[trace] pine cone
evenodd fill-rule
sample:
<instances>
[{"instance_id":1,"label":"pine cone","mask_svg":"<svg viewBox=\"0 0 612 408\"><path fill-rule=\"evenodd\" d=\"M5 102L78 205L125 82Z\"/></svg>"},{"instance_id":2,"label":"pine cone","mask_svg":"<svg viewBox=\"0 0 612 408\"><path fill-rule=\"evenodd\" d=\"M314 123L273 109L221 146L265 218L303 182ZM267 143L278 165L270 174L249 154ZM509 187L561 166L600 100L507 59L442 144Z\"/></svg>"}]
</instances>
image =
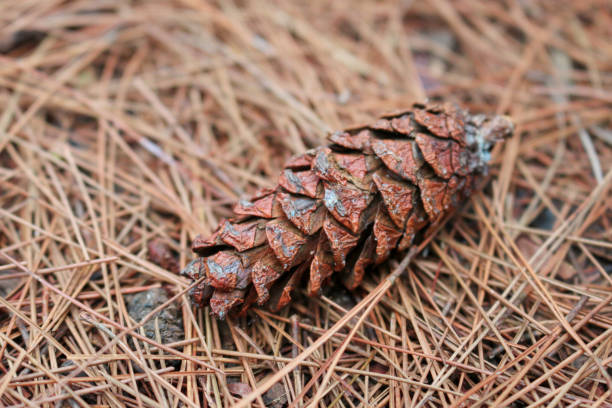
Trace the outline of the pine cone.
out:
<instances>
[{"instance_id":1,"label":"pine cone","mask_svg":"<svg viewBox=\"0 0 612 408\"><path fill-rule=\"evenodd\" d=\"M493 143L511 135L514 126L506 116L471 115L452 106L434 106L414 105L412 110L381 118L375 124L333 133L328 137L330 146L313 149L292 158L285 165L276 188L259 191L247 200L241 200L234 208L235 218L223 221L209 238L196 237L191 247L199 256L181 272L195 280L206 277L190 294L194 303L203 306L208 302L214 315L222 319L229 313L242 313L255 303L268 306L275 312L290 302L292 291L307 279L307 294L317 296L335 273L349 290L358 287L369 267L385 261L394 250L403 251L413 244L425 227L437 223L451 210L466 200L485 172Z\"/></svg>"}]
</instances>

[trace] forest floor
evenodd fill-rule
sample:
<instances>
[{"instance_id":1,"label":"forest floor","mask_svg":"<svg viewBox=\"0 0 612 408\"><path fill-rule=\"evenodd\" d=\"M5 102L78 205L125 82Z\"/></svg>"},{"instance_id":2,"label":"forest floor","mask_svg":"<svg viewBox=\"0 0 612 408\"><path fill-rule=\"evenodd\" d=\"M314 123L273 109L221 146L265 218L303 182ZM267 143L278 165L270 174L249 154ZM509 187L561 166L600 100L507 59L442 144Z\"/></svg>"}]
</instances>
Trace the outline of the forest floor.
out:
<instances>
[{"instance_id":1,"label":"forest floor","mask_svg":"<svg viewBox=\"0 0 612 408\"><path fill-rule=\"evenodd\" d=\"M293 407L414 407L487 406L612 407L612 25L610 1L333 1L246 0L224 1L27 0L1 2L0 34L0 406ZM333 284L317 299L298 293L294 302L278 314L255 308L244 318L216 322L206 309L193 308L186 295L190 282L176 273L193 258L189 243L198 233L208 235L242 195L274 185L283 162L294 154L324 143L327 132L359 124L426 99L451 102L475 112L508 114L516 122L516 135L494 154L488 186L467 203L392 285L386 279L403 259L401 255L373 270L354 293Z\"/></svg>"}]
</instances>

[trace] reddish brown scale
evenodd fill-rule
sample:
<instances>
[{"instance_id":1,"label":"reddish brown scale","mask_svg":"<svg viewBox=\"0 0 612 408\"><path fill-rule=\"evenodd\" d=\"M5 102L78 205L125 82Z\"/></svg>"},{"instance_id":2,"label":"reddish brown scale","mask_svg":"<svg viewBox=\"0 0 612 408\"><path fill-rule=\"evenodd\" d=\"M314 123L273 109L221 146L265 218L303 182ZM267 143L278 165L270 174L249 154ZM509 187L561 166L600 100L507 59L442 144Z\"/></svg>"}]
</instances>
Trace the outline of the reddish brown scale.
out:
<instances>
[{"instance_id":1,"label":"reddish brown scale","mask_svg":"<svg viewBox=\"0 0 612 408\"><path fill-rule=\"evenodd\" d=\"M349 229L353 234L357 234L360 230L368 214L367 210L374 197L370 192L362 190L352 185L343 185L324 182L325 190L323 201L327 209L335 219Z\"/></svg>"},{"instance_id":2,"label":"reddish brown scale","mask_svg":"<svg viewBox=\"0 0 612 408\"><path fill-rule=\"evenodd\" d=\"M284 276L282 280L274 284L272 296L268 302L269 308L275 313L290 303L294 290L297 289L305 272L308 268L308 263L303 263L288 275ZM247 298L247 302L245 304L251 301L250 305L256 301L256 293L254 291L255 297L253 300Z\"/></svg>"},{"instance_id":3,"label":"reddish brown scale","mask_svg":"<svg viewBox=\"0 0 612 408\"><path fill-rule=\"evenodd\" d=\"M399 228L403 228L407 219L413 208L413 202L417 193L417 189L413 185L393 178L385 171L380 171L373 174L373 179L379 192L381 195L390 217Z\"/></svg>"},{"instance_id":4,"label":"reddish brown scale","mask_svg":"<svg viewBox=\"0 0 612 408\"><path fill-rule=\"evenodd\" d=\"M213 234L206 238L202 237L201 235L197 235L194 239L192 243L192 251L196 253L201 256L205 256L209 252L213 251L217 248L225 245L220 237L220 232L218 228Z\"/></svg>"},{"instance_id":5,"label":"reddish brown scale","mask_svg":"<svg viewBox=\"0 0 612 408\"><path fill-rule=\"evenodd\" d=\"M368 172L367 156L360 154L343 154L335 153L334 158L339 167L344 170L352 176L359 180L363 180Z\"/></svg>"},{"instance_id":6,"label":"reddish brown scale","mask_svg":"<svg viewBox=\"0 0 612 408\"><path fill-rule=\"evenodd\" d=\"M265 230L266 222L263 220L254 220L256 221L246 222L238 224L225 221L220 228L219 238L226 244L233 247L240 252L250 249L263 244L266 240Z\"/></svg>"},{"instance_id":7,"label":"reddish brown scale","mask_svg":"<svg viewBox=\"0 0 612 408\"><path fill-rule=\"evenodd\" d=\"M376 242L375 257L374 259L377 264L385 261L389 256L391 252L396 246L403 234L402 229L397 227L393 222L387 213L387 211L383 206L379 207L374 223L373 232Z\"/></svg>"},{"instance_id":8,"label":"reddish brown scale","mask_svg":"<svg viewBox=\"0 0 612 408\"><path fill-rule=\"evenodd\" d=\"M254 264L251 276L253 284L258 296L257 301L258 305L263 305L268 299L270 295L269 290L276 280L283 274L284 270L283 266L277 258L272 250L267 252Z\"/></svg>"},{"instance_id":9,"label":"reddish brown scale","mask_svg":"<svg viewBox=\"0 0 612 408\"><path fill-rule=\"evenodd\" d=\"M356 289L362 281L367 268L374 263L375 257L375 246L376 246L374 237L370 234L366 239L354 263L348 265L346 273L343 280L344 284L348 289L352 290Z\"/></svg>"},{"instance_id":10,"label":"reddish brown scale","mask_svg":"<svg viewBox=\"0 0 612 408\"><path fill-rule=\"evenodd\" d=\"M378 119L372 126L371 125L372 129L381 131L392 132L394 131L391 121L385 118Z\"/></svg>"},{"instance_id":11,"label":"reddish brown scale","mask_svg":"<svg viewBox=\"0 0 612 408\"><path fill-rule=\"evenodd\" d=\"M310 254L315 245L316 237L312 235L305 235L293 225L290 221L283 219L278 219L268 224L266 228L266 234L269 245L277 259L282 266L283 270L287 270L296 265L301 263L312 254Z\"/></svg>"},{"instance_id":12,"label":"reddish brown scale","mask_svg":"<svg viewBox=\"0 0 612 408\"><path fill-rule=\"evenodd\" d=\"M410 216L406 222L404 229L403 235L399 243L397 248L399 251L403 251L409 248L413 243L415 237L418 232L423 228L429 224L429 220L425 212L421 203L418 203L414 208Z\"/></svg>"},{"instance_id":13,"label":"reddish brown scale","mask_svg":"<svg viewBox=\"0 0 612 408\"><path fill-rule=\"evenodd\" d=\"M247 312L249 308L255 304L258 298L257 292L254 286L251 286L244 297L244 302L240 306L240 307L237 313L235 308L233 312L240 316L244 316Z\"/></svg>"},{"instance_id":14,"label":"reddish brown scale","mask_svg":"<svg viewBox=\"0 0 612 408\"><path fill-rule=\"evenodd\" d=\"M446 194L447 184L444 180L438 178L430 174L425 175L420 177L418 181L418 186L420 190L422 203L425 210L431 222L434 223L440 220L448 207L449 198Z\"/></svg>"},{"instance_id":15,"label":"reddish brown scale","mask_svg":"<svg viewBox=\"0 0 612 408\"><path fill-rule=\"evenodd\" d=\"M444 108L435 110L417 109L414 112L415 121L419 124L426 127L433 135L443 138L451 138L455 140L462 146L466 146L465 133L465 122L463 113L451 106L445 106Z\"/></svg>"},{"instance_id":16,"label":"reddish brown scale","mask_svg":"<svg viewBox=\"0 0 612 408\"><path fill-rule=\"evenodd\" d=\"M422 167L423 160L416 144L413 140L378 139L372 143L372 147L375 153L382 161L386 167L404 179L416 183L418 170Z\"/></svg>"},{"instance_id":17,"label":"reddish brown scale","mask_svg":"<svg viewBox=\"0 0 612 408\"><path fill-rule=\"evenodd\" d=\"M319 178L314 171L311 170L294 172L292 169L285 169L279 178L279 185L290 193L307 195L306 197L315 198L321 194L321 185L319 182Z\"/></svg>"},{"instance_id":18,"label":"reddish brown scale","mask_svg":"<svg viewBox=\"0 0 612 408\"><path fill-rule=\"evenodd\" d=\"M319 178L330 183L345 185L350 181L351 175L345 170L340 167L335 158L335 156L331 149L327 148L320 148L318 151L313 162L313 169Z\"/></svg>"},{"instance_id":19,"label":"reddish brown scale","mask_svg":"<svg viewBox=\"0 0 612 408\"><path fill-rule=\"evenodd\" d=\"M311 235L317 232L321 227L325 213L322 203L318 200L311 199L285 193L279 193L277 197L277 201L280 205L285 216L299 229L306 235Z\"/></svg>"},{"instance_id":20,"label":"reddish brown scale","mask_svg":"<svg viewBox=\"0 0 612 408\"><path fill-rule=\"evenodd\" d=\"M391 123L393 130L400 134L405 136L409 136L415 131L416 127L412 120L411 115L405 114L398 117L391 118Z\"/></svg>"},{"instance_id":21,"label":"reddish brown scale","mask_svg":"<svg viewBox=\"0 0 612 408\"><path fill-rule=\"evenodd\" d=\"M206 258L197 258L192 261L183 269L181 273L195 281L200 281L196 286L191 289L189 293L193 302L197 304L202 304L210 298L213 292L213 288L200 280L206 278L205 266Z\"/></svg>"},{"instance_id":22,"label":"reddish brown scale","mask_svg":"<svg viewBox=\"0 0 612 408\"><path fill-rule=\"evenodd\" d=\"M209 301L212 313L218 318L223 320L229 311L233 310L240 305L244 303L244 297L246 293L246 290L232 290L234 291L227 292L215 291Z\"/></svg>"},{"instance_id":23,"label":"reddish brown scale","mask_svg":"<svg viewBox=\"0 0 612 408\"><path fill-rule=\"evenodd\" d=\"M346 131L332 133L328 138L331 143L341 146L347 149L357 150L365 154L372 154L371 146L371 142L374 138L373 132L368 129L361 129L354 133Z\"/></svg>"},{"instance_id":24,"label":"reddish brown scale","mask_svg":"<svg viewBox=\"0 0 612 408\"><path fill-rule=\"evenodd\" d=\"M452 140L446 139L441 139L421 133L418 133L415 138L418 146L422 153L424 159L432 168L436 174L438 176L444 179L448 179L454 174L454 170L452 162L452 157L453 145L457 143Z\"/></svg>"},{"instance_id":25,"label":"reddish brown scale","mask_svg":"<svg viewBox=\"0 0 612 408\"><path fill-rule=\"evenodd\" d=\"M375 122L372 126L372 129L388 132L394 132L396 137L399 136L411 136L412 132L416 129L416 125L413 122L412 118L410 114L405 114L401 113L396 116L393 115L384 117Z\"/></svg>"},{"instance_id":26,"label":"reddish brown scale","mask_svg":"<svg viewBox=\"0 0 612 408\"><path fill-rule=\"evenodd\" d=\"M333 267L334 261L330 244L325 235L320 235L319 241L313 258L310 267L310 276L307 288L307 294L310 296L315 296L319 294L324 283L332 274L334 271Z\"/></svg>"},{"instance_id":27,"label":"reddish brown scale","mask_svg":"<svg viewBox=\"0 0 612 408\"><path fill-rule=\"evenodd\" d=\"M359 236L351 233L344 227L328 215L324 220L323 227L325 234L329 242L334 262L334 271L342 271L346 265L346 258L349 253L359 242Z\"/></svg>"},{"instance_id":28,"label":"reddish brown scale","mask_svg":"<svg viewBox=\"0 0 612 408\"><path fill-rule=\"evenodd\" d=\"M236 205L233 210L235 214L252 216L269 219L278 217L281 213L278 201L276 199L276 193L271 192L259 197L254 198L251 200L240 200Z\"/></svg>"},{"instance_id":29,"label":"reddish brown scale","mask_svg":"<svg viewBox=\"0 0 612 408\"><path fill-rule=\"evenodd\" d=\"M251 280L250 273L250 269L243 264L241 258L231 251L221 251L212 256L208 257L204 263L204 267L206 271L206 276L205 283L213 288L223 290L245 289L249 285Z\"/></svg>"},{"instance_id":30,"label":"reddish brown scale","mask_svg":"<svg viewBox=\"0 0 612 408\"><path fill-rule=\"evenodd\" d=\"M412 110L386 116L370 125L329 134L330 146L317 148L291 158L280 173L277 188L261 190L235 205L236 219L225 221L207 238L195 237L192 248L199 256L183 270L183 274L198 282L190 292L193 302L201 306L209 305L214 316L222 318L231 313L245 313L253 304L266 305L274 312L289 304L300 287L308 296L317 296L336 275L350 289L358 288L371 267L389 258L396 251L403 251L420 240L427 227L442 220L447 214L467 199L484 173L492 145L512 133L512 124L507 118L468 114L451 106L431 106L415 105Z\"/></svg>"}]
</instances>

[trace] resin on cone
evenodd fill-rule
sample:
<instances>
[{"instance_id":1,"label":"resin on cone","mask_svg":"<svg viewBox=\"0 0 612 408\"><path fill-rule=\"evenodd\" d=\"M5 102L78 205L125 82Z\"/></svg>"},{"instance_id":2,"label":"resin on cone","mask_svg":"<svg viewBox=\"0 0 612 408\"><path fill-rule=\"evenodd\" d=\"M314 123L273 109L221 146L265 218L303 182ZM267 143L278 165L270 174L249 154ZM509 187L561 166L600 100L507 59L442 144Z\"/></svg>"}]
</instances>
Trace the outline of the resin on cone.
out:
<instances>
[{"instance_id":1,"label":"resin on cone","mask_svg":"<svg viewBox=\"0 0 612 408\"><path fill-rule=\"evenodd\" d=\"M340 279L349 290L358 287L371 267L384 261L395 251L404 251L421 238L419 232L436 223L468 198L486 172L493 144L510 136L513 130L513 123L505 116L472 115L453 106L423 105L415 104L411 110L383 117L371 125L336 132L328 136L329 145L310 150L289 160L279 176L277 188L261 190L234 206L235 218L222 221L210 237L196 237L191 247L198 256L181 272L194 280L202 280L190 293L193 302L200 306L209 305L216 318L223 318L230 313L242 313L255 304L277 311L290 302L293 291L303 285L308 295L316 297L331 279Z\"/></svg>"}]
</instances>

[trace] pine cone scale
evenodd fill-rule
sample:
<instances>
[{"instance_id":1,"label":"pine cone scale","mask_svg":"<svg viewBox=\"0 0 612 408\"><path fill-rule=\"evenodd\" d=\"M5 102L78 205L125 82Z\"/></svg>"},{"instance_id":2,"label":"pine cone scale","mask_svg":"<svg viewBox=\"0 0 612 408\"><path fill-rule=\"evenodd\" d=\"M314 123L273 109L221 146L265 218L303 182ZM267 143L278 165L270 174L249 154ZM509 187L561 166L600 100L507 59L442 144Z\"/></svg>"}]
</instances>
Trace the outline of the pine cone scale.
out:
<instances>
[{"instance_id":1,"label":"pine cone scale","mask_svg":"<svg viewBox=\"0 0 612 408\"><path fill-rule=\"evenodd\" d=\"M413 201L415 197L416 191L415 187L411 184L403 181L394 179L385 173L387 171L378 171L373 176L373 180L379 193L380 193L389 215L398 228L403 228L413 207Z\"/></svg>"},{"instance_id":2,"label":"pine cone scale","mask_svg":"<svg viewBox=\"0 0 612 408\"><path fill-rule=\"evenodd\" d=\"M315 233L321 228L325 212L320 200L316 200L301 196L289 194L290 193L280 192L277 197L285 216L289 220L301 231L307 235L311 235Z\"/></svg>"},{"instance_id":3,"label":"pine cone scale","mask_svg":"<svg viewBox=\"0 0 612 408\"><path fill-rule=\"evenodd\" d=\"M351 233L334 219L328 215L325 220L323 225L323 229L331 249L335 272L343 270L346 265L346 258L349 253L359 242L359 236Z\"/></svg>"},{"instance_id":4,"label":"pine cone scale","mask_svg":"<svg viewBox=\"0 0 612 408\"><path fill-rule=\"evenodd\" d=\"M403 179L407 180L413 183L417 183L417 175L419 170L423 164L422 156L416 143L412 140L382 139L378 139L372 143L372 147L376 155L380 158L387 168Z\"/></svg>"}]
</instances>

